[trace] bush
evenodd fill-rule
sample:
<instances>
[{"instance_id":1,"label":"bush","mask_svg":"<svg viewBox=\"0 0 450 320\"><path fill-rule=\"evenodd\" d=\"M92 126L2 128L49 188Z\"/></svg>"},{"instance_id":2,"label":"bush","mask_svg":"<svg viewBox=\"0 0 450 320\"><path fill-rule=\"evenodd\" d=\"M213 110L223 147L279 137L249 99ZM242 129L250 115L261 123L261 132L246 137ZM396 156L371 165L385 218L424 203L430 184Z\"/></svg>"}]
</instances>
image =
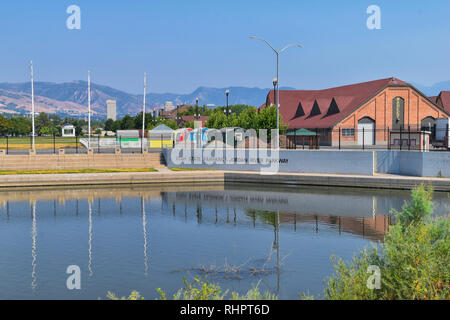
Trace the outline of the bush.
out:
<instances>
[{"instance_id":1,"label":"bush","mask_svg":"<svg viewBox=\"0 0 450 320\"><path fill-rule=\"evenodd\" d=\"M191 282L189 282L183 277L184 287L179 290L169 299L167 293L160 288L156 289L160 295L159 300L225 300L228 293L228 291L222 292L222 289L217 285L210 282L207 279L203 280L197 277ZM275 300L279 298L276 295L266 292L262 294L259 289L259 283L255 286L244 295L240 295L236 292L232 292L231 297L232 300ZM129 297L118 298L114 293L108 291L107 298L113 300L141 300L145 299L136 291L133 291Z\"/></svg>"},{"instance_id":2,"label":"bush","mask_svg":"<svg viewBox=\"0 0 450 320\"><path fill-rule=\"evenodd\" d=\"M361 299L450 299L450 271L448 267L450 263L450 240L449 236L450 224L449 217L431 220L429 216L432 212L432 189L421 186L412 191L412 201L405 204L401 212L395 212L396 225L392 226L387 234L383 245L364 250L348 264L339 259L333 261L335 271L335 275L327 280L325 291L325 299ZM367 281L371 275L367 270L371 265L380 267L381 274L381 289L368 289Z\"/></svg>"}]
</instances>

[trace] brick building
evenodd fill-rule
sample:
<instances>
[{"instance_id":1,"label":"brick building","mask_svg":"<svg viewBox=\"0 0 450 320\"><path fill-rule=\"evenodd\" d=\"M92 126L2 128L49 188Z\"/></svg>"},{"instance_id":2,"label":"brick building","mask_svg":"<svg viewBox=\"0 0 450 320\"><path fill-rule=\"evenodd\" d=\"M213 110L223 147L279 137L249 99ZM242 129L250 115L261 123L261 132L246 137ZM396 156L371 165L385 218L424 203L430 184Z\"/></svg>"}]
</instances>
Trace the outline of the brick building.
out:
<instances>
[{"instance_id":1,"label":"brick building","mask_svg":"<svg viewBox=\"0 0 450 320\"><path fill-rule=\"evenodd\" d=\"M450 92L443 92L438 97L430 98L426 96L410 84L395 78L384 79L322 90L280 90L280 112L283 122L287 124L289 129L307 129L312 130L320 134L320 140L322 145L337 145L339 140L344 144L360 144L385 145L389 139L389 132L409 129L428 128L434 126L435 118L450 118ZM262 107L275 104L275 93L272 89L267 96L266 103Z\"/></svg>"},{"instance_id":2,"label":"brick building","mask_svg":"<svg viewBox=\"0 0 450 320\"><path fill-rule=\"evenodd\" d=\"M431 100L435 103L443 108L446 112L450 114L450 91L442 91L438 96L434 97L430 97L430 101Z\"/></svg>"}]
</instances>

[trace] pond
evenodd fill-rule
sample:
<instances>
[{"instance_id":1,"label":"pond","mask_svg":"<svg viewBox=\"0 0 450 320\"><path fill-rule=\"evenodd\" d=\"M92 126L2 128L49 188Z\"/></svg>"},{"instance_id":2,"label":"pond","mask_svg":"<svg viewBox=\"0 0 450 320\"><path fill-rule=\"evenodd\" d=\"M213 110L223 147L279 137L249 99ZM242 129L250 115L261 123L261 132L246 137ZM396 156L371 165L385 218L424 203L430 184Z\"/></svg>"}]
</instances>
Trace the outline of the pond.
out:
<instances>
[{"instance_id":1,"label":"pond","mask_svg":"<svg viewBox=\"0 0 450 320\"><path fill-rule=\"evenodd\" d=\"M333 273L330 256L335 255L347 260L364 247L381 241L391 221L390 208L400 209L410 193L406 191L313 187L268 188L235 184L237 185L111 187L107 188L19 190L0 192L0 299L106 299L107 292L111 291L120 296L128 295L132 290L137 290L147 299L158 298L157 288L162 288L171 295L183 286L183 278L204 277L228 290L244 293L254 285L259 284L260 289L278 294L281 299L297 299L303 291L320 297L323 293L324 280ZM81 290L68 290L66 268L71 265L78 265L81 271ZM448 193L434 193L435 213L442 216L449 211L450 201Z\"/></svg>"}]
</instances>

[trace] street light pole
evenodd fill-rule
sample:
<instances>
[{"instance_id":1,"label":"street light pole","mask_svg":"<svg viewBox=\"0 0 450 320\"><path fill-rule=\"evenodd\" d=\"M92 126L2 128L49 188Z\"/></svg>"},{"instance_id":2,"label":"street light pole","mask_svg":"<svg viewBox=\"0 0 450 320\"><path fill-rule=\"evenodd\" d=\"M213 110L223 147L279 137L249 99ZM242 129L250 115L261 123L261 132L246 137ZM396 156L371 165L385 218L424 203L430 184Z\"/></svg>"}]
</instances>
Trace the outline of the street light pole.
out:
<instances>
[{"instance_id":1,"label":"street light pole","mask_svg":"<svg viewBox=\"0 0 450 320\"><path fill-rule=\"evenodd\" d=\"M249 38L259 40L264 42L273 50L276 55L276 77L277 81L276 86L276 96L277 116L277 128L278 138L279 136L279 105L280 107L279 100L279 55L289 48L295 46L295 47L302 48L303 46L299 44L290 44L286 46L282 49L278 51L267 41L265 39L254 36L250 36ZM277 143L277 149L279 145L279 140Z\"/></svg>"},{"instance_id":2,"label":"street light pole","mask_svg":"<svg viewBox=\"0 0 450 320\"><path fill-rule=\"evenodd\" d=\"M275 78L273 79L274 95L274 101L278 100L277 99L277 95L276 90L277 82L278 82L277 78Z\"/></svg>"},{"instance_id":3,"label":"street light pole","mask_svg":"<svg viewBox=\"0 0 450 320\"><path fill-rule=\"evenodd\" d=\"M198 106L199 99L197 97L196 100L196 110L195 113L196 111L195 117L197 121L199 119Z\"/></svg>"},{"instance_id":4,"label":"street light pole","mask_svg":"<svg viewBox=\"0 0 450 320\"><path fill-rule=\"evenodd\" d=\"M230 91L227 88L226 93L226 114L228 120L229 114L229 106L228 99Z\"/></svg>"}]
</instances>

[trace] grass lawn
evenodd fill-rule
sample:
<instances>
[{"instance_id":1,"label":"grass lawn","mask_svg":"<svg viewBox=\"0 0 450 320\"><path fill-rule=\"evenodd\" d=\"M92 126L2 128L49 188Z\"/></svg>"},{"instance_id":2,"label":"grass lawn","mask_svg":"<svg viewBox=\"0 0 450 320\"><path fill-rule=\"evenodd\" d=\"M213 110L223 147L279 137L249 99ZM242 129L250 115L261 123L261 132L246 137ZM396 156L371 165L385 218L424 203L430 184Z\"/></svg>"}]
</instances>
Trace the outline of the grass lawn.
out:
<instances>
[{"instance_id":1,"label":"grass lawn","mask_svg":"<svg viewBox=\"0 0 450 320\"><path fill-rule=\"evenodd\" d=\"M67 143L58 142L54 144L52 143L35 143L35 148L38 149L52 149L55 147L56 149L65 148L76 148L76 144L74 143L67 142ZM11 150L26 150L31 149L30 144L28 143L9 143L8 145L8 149ZM6 144L4 143L0 143L0 149L6 149ZM83 147L79 142L78 144L78 148L83 148Z\"/></svg>"},{"instance_id":2,"label":"grass lawn","mask_svg":"<svg viewBox=\"0 0 450 320\"><path fill-rule=\"evenodd\" d=\"M0 175L13 175L34 174L66 174L89 173L108 173L131 172L157 172L158 170L151 168L142 168L138 169L87 169L55 170L34 170L20 171L0 170Z\"/></svg>"},{"instance_id":3,"label":"grass lawn","mask_svg":"<svg viewBox=\"0 0 450 320\"><path fill-rule=\"evenodd\" d=\"M36 137L35 142L35 149L52 149L55 147L56 149L63 148L76 148L77 144L80 149L84 146L80 143L76 143L75 138L68 138L56 137L55 142L55 146L53 142L53 137ZM30 139L21 137L19 138L13 137L8 138L8 149L13 150L18 150L29 149L31 148L30 143ZM6 149L7 144L5 138L0 138L0 149Z\"/></svg>"}]
</instances>

